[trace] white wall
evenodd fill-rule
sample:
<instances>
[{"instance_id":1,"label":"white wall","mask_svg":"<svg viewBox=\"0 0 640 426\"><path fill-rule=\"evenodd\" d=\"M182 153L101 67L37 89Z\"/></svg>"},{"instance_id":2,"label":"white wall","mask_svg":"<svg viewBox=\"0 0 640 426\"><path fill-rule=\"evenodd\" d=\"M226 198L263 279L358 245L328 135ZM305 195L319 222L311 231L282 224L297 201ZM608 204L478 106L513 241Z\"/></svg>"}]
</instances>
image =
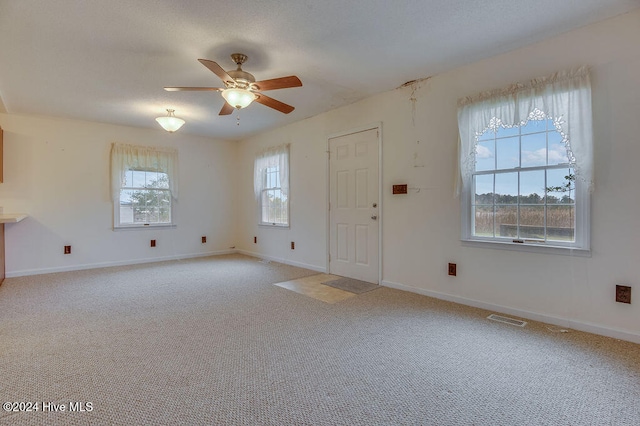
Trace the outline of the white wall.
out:
<instances>
[{"instance_id":1,"label":"white wall","mask_svg":"<svg viewBox=\"0 0 640 426\"><path fill-rule=\"evenodd\" d=\"M236 145L232 142L215 141L178 132L170 134L160 129L150 130L70 120L0 114L0 124L4 131L4 183L0 185L0 204L6 213L27 213L30 217L19 223L5 225L6 251L6 272L8 277L22 275L203 255L225 251L235 244L233 227L235 204L233 166L236 160ZM151 146L173 146L179 150L180 197L176 206L177 228L112 231L113 212L109 183L110 148L112 142L117 142ZM63 245L72 245L72 255L63 255ZM150 239L157 239L157 248L150 248ZM203 235L207 236L207 244L200 243Z\"/></svg>"},{"instance_id":2,"label":"white wall","mask_svg":"<svg viewBox=\"0 0 640 426\"><path fill-rule=\"evenodd\" d=\"M383 123L383 194L382 207L383 247L383 284L509 313L640 342L640 282L638 278L640 227L638 223L640 202L637 186L640 181L640 120L638 114L640 110L640 11L636 11L570 32L556 38L438 75L420 84L415 93L415 126L412 120L411 88L398 89L243 141L239 145L237 245L241 251L322 270L326 267L327 197L326 143L328 135L379 121ZM592 254L590 258L467 247L460 242L460 202L453 195L455 175L457 136L456 102L458 98L585 64L592 67L596 189L592 197ZM252 191L253 155L263 147L291 142L291 228L287 230L259 228ZM634 304L627 305L614 302L615 283L635 286ZM391 186L395 183L408 183L410 187L419 188L404 196L391 196ZM447 276L447 262L458 263L458 277ZM296 241L296 251L289 250L289 241ZM253 235L258 236L258 244L253 244Z\"/></svg>"}]
</instances>

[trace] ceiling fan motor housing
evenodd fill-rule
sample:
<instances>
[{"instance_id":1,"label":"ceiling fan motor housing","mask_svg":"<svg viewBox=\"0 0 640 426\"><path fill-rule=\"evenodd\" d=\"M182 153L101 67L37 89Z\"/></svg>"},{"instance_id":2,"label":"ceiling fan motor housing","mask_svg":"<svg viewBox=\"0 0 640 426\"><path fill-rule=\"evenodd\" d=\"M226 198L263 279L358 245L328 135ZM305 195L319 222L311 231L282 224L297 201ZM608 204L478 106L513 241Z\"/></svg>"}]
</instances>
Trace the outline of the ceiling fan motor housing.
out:
<instances>
[{"instance_id":1,"label":"ceiling fan motor housing","mask_svg":"<svg viewBox=\"0 0 640 426\"><path fill-rule=\"evenodd\" d=\"M249 89L249 86L256 81L253 75L240 69L236 70L228 71L228 75L232 77L235 81L235 87L243 89Z\"/></svg>"},{"instance_id":2,"label":"ceiling fan motor housing","mask_svg":"<svg viewBox=\"0 0 640 426\"><path fill-rule=\"evenodd\" d=\"M251 74L242 70L241 67L244 62L248 59L247 55L240 53L234 53L230 55L232 59L237 65L237 68L238 69L226 72L235 80L234 88L247 89L251 89L250 85L256 81L254 76Z\"/></svg>"}]
</instances>

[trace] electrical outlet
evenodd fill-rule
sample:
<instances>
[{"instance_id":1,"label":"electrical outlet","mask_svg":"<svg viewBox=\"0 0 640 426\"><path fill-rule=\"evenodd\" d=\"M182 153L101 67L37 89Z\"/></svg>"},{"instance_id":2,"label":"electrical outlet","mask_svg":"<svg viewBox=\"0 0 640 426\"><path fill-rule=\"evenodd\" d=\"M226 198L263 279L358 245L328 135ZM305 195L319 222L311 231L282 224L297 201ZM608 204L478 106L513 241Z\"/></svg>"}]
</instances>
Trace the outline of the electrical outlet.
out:
<instances>
[{"instance_id":1,"label":"electrical outlet","mask_svg":"<svg viewBox=\"0 0 640 426\"><path fill-rule=\"evenodd\" d=\"M291 250L294 250L295 248L295 242L292 241L291 244Z\"/></svg>"},{"instance_id":2,"label":"electrical outlet","mask_svg":"<svg viewBox=\"0 0 640 426\"><path fill-rule=\"evenodd\" d=\"M629 304L631 303L631 286L616 285L616 302L624 303Z\"/></svg>"},{"instance_id":3,"label":"electrical outlet","mask_svg":"<svg viewBox=\"0 0 640 426\"><path fill-rule=\"evenodd\" d=\"M150 247L156 247L156 241L157 240L154 239L150 240Z\"/></svg>"},{"instance_id":4,"label":"electrical outlet","mask_svg":"<svg viewBox=\"0 0 640 426\"><path fill-rule=\"evenodd\" d=\"M71 254L71 245L65 245L64 248L64 254Z\"/></svg>"},{"instance_id":5,"label":"electrical outlet","mask_svg":"<svg viewBox=\"0 0 640 426\"><path fill-rule=\"evenodd\" d=\"M202 244L205 244L207 242L207 238L206 236L202 236L201 239Z\"/></svg>"},{"instance_id":6,"label":"electrical outlet","mask_svg":"<svg viewBox=\"0 0 640 426\"><path fill-rule=\"evenodd\" d=\"M448 275L452 276L456 276L457 274L457 265L454 263L448 263Z\"/></svg>"}]
</instances>

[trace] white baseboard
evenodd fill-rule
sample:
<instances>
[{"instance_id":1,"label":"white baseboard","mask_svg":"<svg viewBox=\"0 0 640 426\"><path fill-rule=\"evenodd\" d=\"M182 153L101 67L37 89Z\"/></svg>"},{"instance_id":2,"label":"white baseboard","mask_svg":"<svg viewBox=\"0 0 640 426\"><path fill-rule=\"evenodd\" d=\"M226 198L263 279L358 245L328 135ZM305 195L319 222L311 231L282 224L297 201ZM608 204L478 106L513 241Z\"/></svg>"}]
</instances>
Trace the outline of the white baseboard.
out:
<instances>
[{"instance_id":1,"label":"white baseboard","mask_svg":"<svg viewBox=\"0 0 640 426\"><path fill-rule=\"evenodd\" d=\"M308 264L300 262L293 261L286 259L271 256L267 256L262 254L249 251L245 250L236 250L236 252L242 254L253 257L267 260L294 266L311 270L323 273L326 273L326 267L322 267L315 265Z\"/></svg>"},{"instance_id":2,"label":"white baseboard","mask_svg":"<svg viewBox=\"0 0 640 426\"><path fill-rule=\"evenodd\" d=\"M72 265L60 267L42 268L25 270L9 271L6 274L6 278L63 272L110 267L159 262L173 260L177 260L211 256L237 253L237 250L224 250L200 253L167 256L150 258L136 259L121 261L104 262L88 264Z\"/></svg>"},{"instance_id":3,"label":"white baseboard","mask_svg":"<svg viewBox=\"0 0 640 426\"><path fill-rule=\"evenodd\" d=\"M439 299L496 312L515 316L536 321L605 336L640 344L640 334L633 333L628 331L605 327L595 324L528 311L499 305L433 291L405 285L389 281L382 281L382 285L388 287L419 294Z\"/></svg>"}]
</instances>

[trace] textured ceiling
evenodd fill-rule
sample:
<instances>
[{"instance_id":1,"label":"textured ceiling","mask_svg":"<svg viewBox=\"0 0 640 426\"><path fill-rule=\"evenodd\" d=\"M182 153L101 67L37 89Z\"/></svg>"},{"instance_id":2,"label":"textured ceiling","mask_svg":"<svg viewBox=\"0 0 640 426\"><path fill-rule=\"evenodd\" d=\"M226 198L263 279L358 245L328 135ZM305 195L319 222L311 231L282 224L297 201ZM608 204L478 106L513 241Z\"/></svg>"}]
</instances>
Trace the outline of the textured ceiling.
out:
<instances>
[{"instance_id":1,"label":"textured ceiling","mask_svg":"<svg viewBox=\"0 0 640 426\"><path fill-rule=\"evenodd\" d=\"M0 109L9 113L46 115L157 129L154 119L170 107L187 122L180 132L237 140L260 131L303 119L399 86L408 81L433 75L463 64L499 54L640 7L640 0L395 0L324 1L296 0L265 1L253 0L216 1L206 0L108 0L0 0ZM294 74L301 78L304 87L270 91L267 95L297 107L289 116L256 103L240 112L241 126L236 125L236 115L217 116L224 101L217 92L164 92L163 86L221 86L220 80L196 60L200 58L214 60L227 70L236 68L228 55L238 51L250 56L243 68L262 80Z\"/></svg>"}]
</instances>

